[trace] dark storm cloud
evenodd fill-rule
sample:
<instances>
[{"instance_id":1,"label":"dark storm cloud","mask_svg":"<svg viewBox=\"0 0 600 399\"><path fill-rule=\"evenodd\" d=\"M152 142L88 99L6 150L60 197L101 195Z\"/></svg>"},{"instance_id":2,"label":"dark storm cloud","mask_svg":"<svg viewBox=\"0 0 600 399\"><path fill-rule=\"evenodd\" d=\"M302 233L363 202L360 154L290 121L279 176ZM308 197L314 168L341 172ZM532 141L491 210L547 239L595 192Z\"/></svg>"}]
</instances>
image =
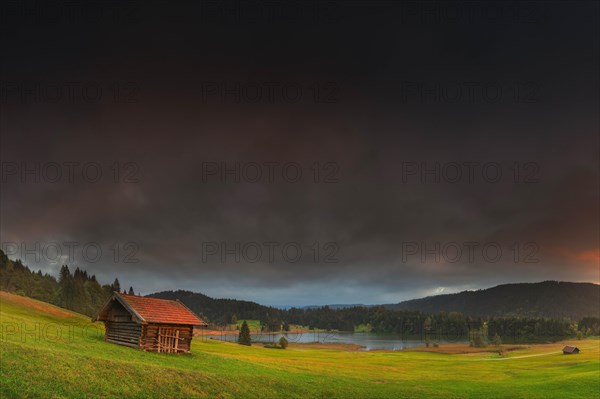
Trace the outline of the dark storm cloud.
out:
<instances>
[{"instance_id":1,"label":"dark storm cloud","mask_svg":"<svg viewBox=\"0 0 600 399\"><path fill-rule=\"evenodd\" d=\"M143 292L182 288L220 296L236 296L273 304L391 302L408 297L509 282L554 279L598 282L598 208L597 27L592 16L598 5L584 2L573 8L543 5L495 19L421 21L423 10L349 7L337 4L337 18L317 19L312 14L282 25L277 18L261 23L226 21L200 24L181 8L162 9L158 3L140 11L134 23L106 22L77 27L79 35L73 35L68 21L57 22L52 30L35 24L9 30L13 40L4 47L21 57L10 58L3 70L1 242L39 244L79 242L72 265L83 266L107 282L115 277ZM25 253L26 263L55 273L63 260L36 259ZM90 263L80 249L87 243L98 243L103 252L99 260ZM46 94L58 87L74 87L74 97L51 101ZM50 161L59 164L64 177L56 182L43 175ZM481 248L491 243L502 249L502 259L494 260ZM222 168L240 168L239 183L231 173L219 177ZM264 176L255 183L249 174L257 164ZM466 243L477 243L473 260L468 260ZM295 244L302 247L302 258L293 262ZM77 163L71 183L66 163ZM450 260L458 246L463 253L459 261ZM301 169L301 179L281 173ZM220 249L234 250L221 262ZM264 257L252 262L257 245ZM92 172L99 167L103 175L95 182ZM287 259L281 248L293 244ZM390 24L396 16L406 23Z\"/></svg>"}]
</instances>

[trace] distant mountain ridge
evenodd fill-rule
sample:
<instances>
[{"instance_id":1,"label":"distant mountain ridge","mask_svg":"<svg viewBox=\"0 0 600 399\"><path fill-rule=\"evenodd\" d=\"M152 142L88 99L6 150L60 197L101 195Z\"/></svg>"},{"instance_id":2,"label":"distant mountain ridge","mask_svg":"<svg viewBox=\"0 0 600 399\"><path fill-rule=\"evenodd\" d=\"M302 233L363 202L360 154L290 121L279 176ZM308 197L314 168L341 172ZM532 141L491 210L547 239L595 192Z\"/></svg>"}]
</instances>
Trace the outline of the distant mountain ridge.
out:
<instances>
[{"instance_id":1,"label":"distant mountain ridge","mask_svg":"<svg viewBox=\"0 0 600 399\"><path fill-rule=\"evenodd\" d=\"M255 302L233 299L219 299L210 297L201 293L182 290L175 291L164 291L146 295L150 297L183 301L191 310L203 316L213 323L229 323L233 315L241 319L279 319L282 312L293 308L307 310L322 308L326 306L331 309L343 309L355 307L366 307L372 305L354 304L309 305L305 306L284 306L272 307L259 304Z\"/></svg>"},{"instance_id":2,"label":"distant mountain ridge","mask_svg":"<svg viewBox=\"0 0 600 399\"><path fill-rule=\"evenodd\" d=\"M404 301L397 304L387 304L386 308L397 310L412 310L426 313L449 312L458 312L471 316L507 316L530 317L565 318L576 320L589 316L594 317L600 317L600 285L589 283L581 283L550 281L535 283L520 283L499 285L491 288L472 291L464 291L459 293L439 295Z\"/></svg>"},{"instance_id":3,"label":"distant mountain ridge","mask_svg":"<svg viewBox=\"0 0 600 399\"><path fill-rule=\"evenodd\" d=\"M213 323L221 325L230 323L235 319L246 319L259 320L269 325L276 325L282 322L333 329L345 329L368 324L377 324L388 330L396 328L399 315L392 312L383 312L384 308L412 313L433 314L440 312L459 312L467 316L493 316L564 319L568 318L572 321L579 321L584 318L600 318L600 285L591 283L581 283L547 281L539 283L527 283L507 284L481 290L434 296L386 305L333 304L324 306L282 307L269 307L254 302L234 299L215 299L202 294L188 291L162 291L147 296L168 299L179 299L198 314ZM114 291L121 291L118 278L111 284L101 285L93 275L88 275L86 271L78 268L72 273L66 265L62 267L58 281L54 276L33 271L19 260L13 261L0 249L0 290L34 298L91 316L97 312L99 308ZM131 286L129 292L134 293Z\"/></svg>"},{"instance_id":4,"label":"distant mountain ridge","mask_svg":"<svg viewBox=\"0 0 600 399\"><path fill-rule=\"evenodd\" d=\"M175 291L164 291L151 294L146 296L155 298L175 300L179 300L200 316L206 319L211 323L222 324L230 323L234 315L238 318L263 320L278 316L279 309L258 304L254 302L234 299L216 299L200 293L182 290Z\"/></svg>"},{"instance_id":5,"label":"distant mountain ridge","mask_svg":"<svg viewBox=\"0 0 600 399\"><path fill-rule=\"evenodd\" d=\"M354 304L328 304L326 305L309 305L298 307L297 306L294 308L305 309L316 309L321 308L326 306L332 309L343 309L355 307L369 307L374 305ZM293 306L288 307L292 309Z\"/></svg>"},{"instance_id":6,"label":"distant mountain ridge","mask_svg":"<svg viewBox=\"0 0 600 399\"><path fill-rule=\"evenodd\" d=\"M405 301L395 304L382 305L389 310L418 311L428 315L440 312L458 312L468 316L512 317L569 319L577 321L585 317L600 317L600 285L589 283L581 283L550 281L535 283L525 283L505 284L486 289L439 295ZM288 319L290 309L265 306L254 302L232 299L215 299L200 293L179 290L158 292L147 296L165 299L179 299L199 315L206 318L211 322L219 324L230 323L234 315L239 319L275 320ZM378 306L334 304L326 306L333 311L350 310L354 307L361 308L374 308ZM295 309L306 312L317 312L325 306L303 306Z\"/></svg>"}]
</instances>

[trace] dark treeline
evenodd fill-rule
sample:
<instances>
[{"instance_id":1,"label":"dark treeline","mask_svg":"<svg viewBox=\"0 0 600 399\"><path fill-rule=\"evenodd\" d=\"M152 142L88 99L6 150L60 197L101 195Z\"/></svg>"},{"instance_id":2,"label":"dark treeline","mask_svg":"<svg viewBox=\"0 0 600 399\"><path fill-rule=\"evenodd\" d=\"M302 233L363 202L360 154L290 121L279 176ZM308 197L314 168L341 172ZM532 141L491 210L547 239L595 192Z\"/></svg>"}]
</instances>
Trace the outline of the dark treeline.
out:
<instances>
[{"instance_id":1,"label":"dark treeline","mask_svg":"<svg viewBox=\"0 0 600 399\"><path fill-rule=\"evenodd\" d=\"M312 309L292 309L283 312L282 316L288 323L298 324L312 328L321 328L345 331L369 331L381 333L395 333L407 338L414 338L450 341L472 341L474 336L481 336L483 341L492 341L493 337L498 336L506 342L532 342L559 339L576 336L580 330L583 336L600 334L600 318L584 318L586 325L579 325L567 319L530 318L514 317L470 317L457 312L440 312L428 315L420 312L390 310L381 305L373 307L358 307L339 309L331 309L327 307Z\"/></svg>"},{"instance_id":2,"label":"dark treeline","mask_svg":"<svg viewBox=\"0 0 600 399\"><path fill-rule=\"evenodd\" d=\"M53 276L43 273L39 270L35 272L31 270L19 260L11 261L0 249L0 289L6 291L33 298L90 316L94 315L113 291L122 291L118 279L111 284L101 285L96 279L95 275L90 275L84 270L76 268L72 273L66 265L61 267L58 280ZM131 286L128 293L134 293Z\"/></svg>"},{"instance_id":3,"label":"dark treeline","mask_svg":"<svg viewBox=\"0 0 600 399\"><path fill-rule=\"evenodd\" d=\"M529 283L503 284L490 288L473 291L465 291L453 294L439 295L405 301L397 304L386 305L389 309L398 310L410 310L431 313L440 311L451 312L458 312L471 316L510 316L532 318L543 318L579 320L587 316L600 317L600 285L591 283L579 283L555 281L543 281L545 282Z\"/></svg>"},{"instance_id":4,"label":"dark treeline","mask_svg":"<svg viewBox=\"0 0 600 399\"><path fill-rule=\"evenodd\" d=\"M165 291L147 295L150 297L175 300L179 300L191 309L205 321L217 326L223 326L230 323L237 318L249 320L259 320L265 324L274 323L281 320L281 310L276 308L264 306L254 302L231 299L215 299L200 293L196 293L188 291L179 290L177 291Z\"/></svg>"},{"instance_id":5,"label":"dark treeline","mask_svg":"<svg viewBox=\"0 0 600 399\"><path fill-rule=\"evenodd\" d=\"M457 312L439 312L432 314L426 314L422 312L390 309L383 306L336 308L327 307L279 309L265 306L252 302L227 299L214 299L202 294L185 291L166 291L150 295L159 298L180 300L214 326L221 326L243 319L260 321L263 330L288 330L292 324L303 328L344 331L367 331L379 333L395 333L407 338L453 341L464 341L479 337L484 341L491 341L497 335L506 342L532 342L559 339L576 336L580 330L583 335L600 335L600 318L585 318L580 325L568 319L533 318L517 317L477 317L467 316Z\"/></svg>"},{"instance_id":6,"label":"dark treeline","mask_svg":"<svg viewBox=\"0 0 600 399\"><path fill-rule=\"evenodd\" d=\"M166 299L178 299L213 326L223 326L241 320L259 320L265 330L287 330L293 325L309 329L348 331L367 331L381 333L395 333L407 337L435 340L491 340L499 336L504 342L532 342L578 336L600 335L600 319L596 317L585 317L581 319L503 316L475 317L456 312L426 312L394 309L384 306L327 307L280 309L261 305L254 302L231 299L214 299L202 294L185 291L164 291L149 296ZM113 291L124 292L117 279L111 284L100 285L95 276L77 268L72 272L66 265L61 268L58 279L50 275L32 271L19 260L12 261L0 250L0 289L48 302L87 315L93 316ZM131 286L128 293L133 294Z\"/></svg>"}]
</instances>

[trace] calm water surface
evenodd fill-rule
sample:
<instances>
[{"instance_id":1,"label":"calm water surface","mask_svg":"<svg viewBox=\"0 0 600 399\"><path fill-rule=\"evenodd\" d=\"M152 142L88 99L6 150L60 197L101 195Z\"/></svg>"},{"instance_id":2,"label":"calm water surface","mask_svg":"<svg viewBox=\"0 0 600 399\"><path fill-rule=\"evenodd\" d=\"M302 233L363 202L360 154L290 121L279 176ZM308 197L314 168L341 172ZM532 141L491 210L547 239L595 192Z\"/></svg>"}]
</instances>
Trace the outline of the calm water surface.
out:
<instances>
[{"instance_id":1,"label":"calm water surface","mask_svg":"<svg viewBox=\"0 0 600 399\"><path fill-rule=\"evenodd\" d=\"M395 334L363 333L341 332L308 332L304 333L284 333L284 335L289 342L304 343L320 342L323 343L339 343L356 344L364 347L363 350L400 350L414 347L425 346L425 341L418 339L407 339ZM277 342L282 334L251 334L252 342L263 343ZM237 335L217 335L210 338L233 342L237 341ZM462 340L451 341L443 340L435 341L441 344L446 343L468 343L468 341Z\"/></svg>"}]
</instances>

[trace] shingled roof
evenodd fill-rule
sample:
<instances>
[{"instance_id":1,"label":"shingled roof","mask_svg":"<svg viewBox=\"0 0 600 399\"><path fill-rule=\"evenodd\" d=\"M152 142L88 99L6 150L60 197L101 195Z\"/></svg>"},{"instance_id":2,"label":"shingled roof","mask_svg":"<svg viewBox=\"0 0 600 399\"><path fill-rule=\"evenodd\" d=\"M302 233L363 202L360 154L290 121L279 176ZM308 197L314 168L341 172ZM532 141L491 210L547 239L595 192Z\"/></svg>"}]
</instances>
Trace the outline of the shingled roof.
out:
<instances>
[{"instance_id":1,"label":"shingled roof","mask_svg":"<svg viewBox=\"0 0 600 399\"><path fill-rule=\"evenodd\" d=\"M572 346L567 345L567 346L564 347L562 351L566 354L572 354L577 353L579 352L579 348Z\"/></svg>"},{"instance_id":2,"label":"shingled roof","mask_svg":"<svg viewBox=\"0 0 600 399\"><path fill-rule=\"evenodd\" d=\"M179 301L169 300L131 295L123 294L115 292L111 298L100 311L94 320L105 320L107 310L109 309L113 300L118 300L140 323L152 323L205 326L208 324L196 316L192 311Z\"/></svg>"}]
</instances>

